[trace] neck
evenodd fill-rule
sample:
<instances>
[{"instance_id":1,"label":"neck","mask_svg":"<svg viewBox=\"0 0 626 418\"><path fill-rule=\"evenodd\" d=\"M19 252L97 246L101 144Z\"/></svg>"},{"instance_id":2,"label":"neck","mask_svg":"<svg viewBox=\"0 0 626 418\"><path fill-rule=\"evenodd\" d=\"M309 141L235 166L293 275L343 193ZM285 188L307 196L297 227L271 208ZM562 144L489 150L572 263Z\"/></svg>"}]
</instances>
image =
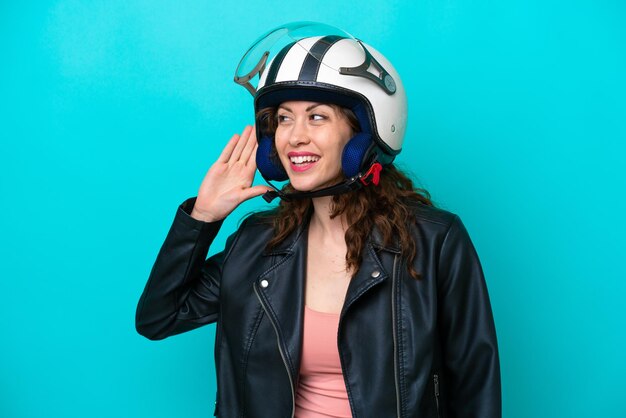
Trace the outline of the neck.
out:
<instances>
[{"instance_id":1,"label":"neck","mask_svg":"<svg viewBox=\"0 0 626 418\"><path fill-rule=\"evenodd\" d=\"M323 197L313 198L312 201L314 209L310 222L310 227L315 229L324 236L333 237L339 237L343 240L346 231L348 227L345 216L341 215L331 219L332 196L325 196Z\"/></svg>"}]
</instances>

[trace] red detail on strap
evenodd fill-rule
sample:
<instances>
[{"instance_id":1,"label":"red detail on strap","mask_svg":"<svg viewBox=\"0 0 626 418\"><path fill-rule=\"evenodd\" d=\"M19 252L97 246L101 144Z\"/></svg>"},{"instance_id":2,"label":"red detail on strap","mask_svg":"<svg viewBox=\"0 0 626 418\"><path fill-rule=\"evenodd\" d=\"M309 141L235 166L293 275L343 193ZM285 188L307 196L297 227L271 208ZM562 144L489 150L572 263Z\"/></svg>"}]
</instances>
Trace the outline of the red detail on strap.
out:
<instances>
[{"instance_id":1,"label":"red detail on strap","mask_svg":"<svg viewBox=\"0 0 626 418\"><path fill-rule=\"evenodd\" d=\"M370 185L370 176L371 178L371 183L377 186L380 180L380 173L382 170L382 165L376 161L369 169L361 178L360 181L365 185Z\"/></svg>"}]
</instances>

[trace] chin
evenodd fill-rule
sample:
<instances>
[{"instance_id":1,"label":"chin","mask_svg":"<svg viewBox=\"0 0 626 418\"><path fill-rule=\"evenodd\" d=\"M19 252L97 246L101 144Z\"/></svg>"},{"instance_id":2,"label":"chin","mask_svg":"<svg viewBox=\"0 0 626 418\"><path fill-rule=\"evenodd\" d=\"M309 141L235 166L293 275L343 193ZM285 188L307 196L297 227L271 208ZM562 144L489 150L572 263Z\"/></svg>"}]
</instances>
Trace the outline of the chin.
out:
<instances>
[{"instance_id":1,"label":"chin","mask_svg":"<svg viewBox=\"0 0 626 418\"><path fill-rule=\"evenodd\" d=\"M294 179L290 181L291 186L296 190L300 192L310 192L315 191L332 186L339 184L339 183L345 179L343 177L339 178L336 178L332 180L326 181L322 183L316 182L306 182L299 179Z\"/></svg>"},{"instance_id":2,"label":"chin","mask_svg":"<svg viewBox=\"0 0 626 418\"><path fill-rule=\"evenodd\" d=\"M300 182L296 181L290 181L291 186L297 191L302 192L308 192L316 190L322 187L323 186L317 186Z\"/></svg>"}]
</instances>

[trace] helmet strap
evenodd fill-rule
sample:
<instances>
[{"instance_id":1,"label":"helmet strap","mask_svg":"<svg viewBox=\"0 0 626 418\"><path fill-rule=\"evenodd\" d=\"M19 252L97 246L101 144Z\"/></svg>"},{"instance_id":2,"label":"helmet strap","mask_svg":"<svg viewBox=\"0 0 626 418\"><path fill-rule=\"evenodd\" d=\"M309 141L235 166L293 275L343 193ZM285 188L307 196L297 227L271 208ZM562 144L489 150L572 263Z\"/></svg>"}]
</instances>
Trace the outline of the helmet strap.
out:
<instances>
[{"instance_id":1,"label":"helmet strap","mask_svg":"<svg viewBox=\"0 0 626 418\"><path fill-rule=\"evenodd\" d=\"M373 163L365 174L360 174L338 184L314 191L300 192L295 192L287 193L280 190L269 181L265 180L274 190L267 191L262 197L269 203L277 197L287 201L304 198L311 198L336 195L352 191L371 184L378 185L380 180L380 174L383 167L379 162Z\"/></svg>"}]
</instances>

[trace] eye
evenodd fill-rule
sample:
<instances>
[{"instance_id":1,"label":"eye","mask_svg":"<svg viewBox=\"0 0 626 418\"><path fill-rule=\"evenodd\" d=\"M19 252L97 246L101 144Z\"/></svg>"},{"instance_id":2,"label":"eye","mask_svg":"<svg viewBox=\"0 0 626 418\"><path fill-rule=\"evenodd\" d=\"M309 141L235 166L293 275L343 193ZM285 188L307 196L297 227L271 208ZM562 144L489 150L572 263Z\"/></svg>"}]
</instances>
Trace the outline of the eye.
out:
<instances>
[{"instance_id":1,"label":"eye","mask_svg":"<svg viewBox=\"0 0 626 418\"><path fill-rule=\"evenodd\" d=\"M282 123L290 120L289 116L288 116L284 114L280 114L277 116L278 122L278 123Z\"/></svg>"},{"instance_id":2,"label":"eye","mask_svg":"<svg viewBox=\"0 0 626 418\"><path fill-rule=\"evenodd\" d=\"M312 120L317 121L321 121L326 119L326 116L319 114L313 114L310 116Z\"/></svg>"}]
</instances>

